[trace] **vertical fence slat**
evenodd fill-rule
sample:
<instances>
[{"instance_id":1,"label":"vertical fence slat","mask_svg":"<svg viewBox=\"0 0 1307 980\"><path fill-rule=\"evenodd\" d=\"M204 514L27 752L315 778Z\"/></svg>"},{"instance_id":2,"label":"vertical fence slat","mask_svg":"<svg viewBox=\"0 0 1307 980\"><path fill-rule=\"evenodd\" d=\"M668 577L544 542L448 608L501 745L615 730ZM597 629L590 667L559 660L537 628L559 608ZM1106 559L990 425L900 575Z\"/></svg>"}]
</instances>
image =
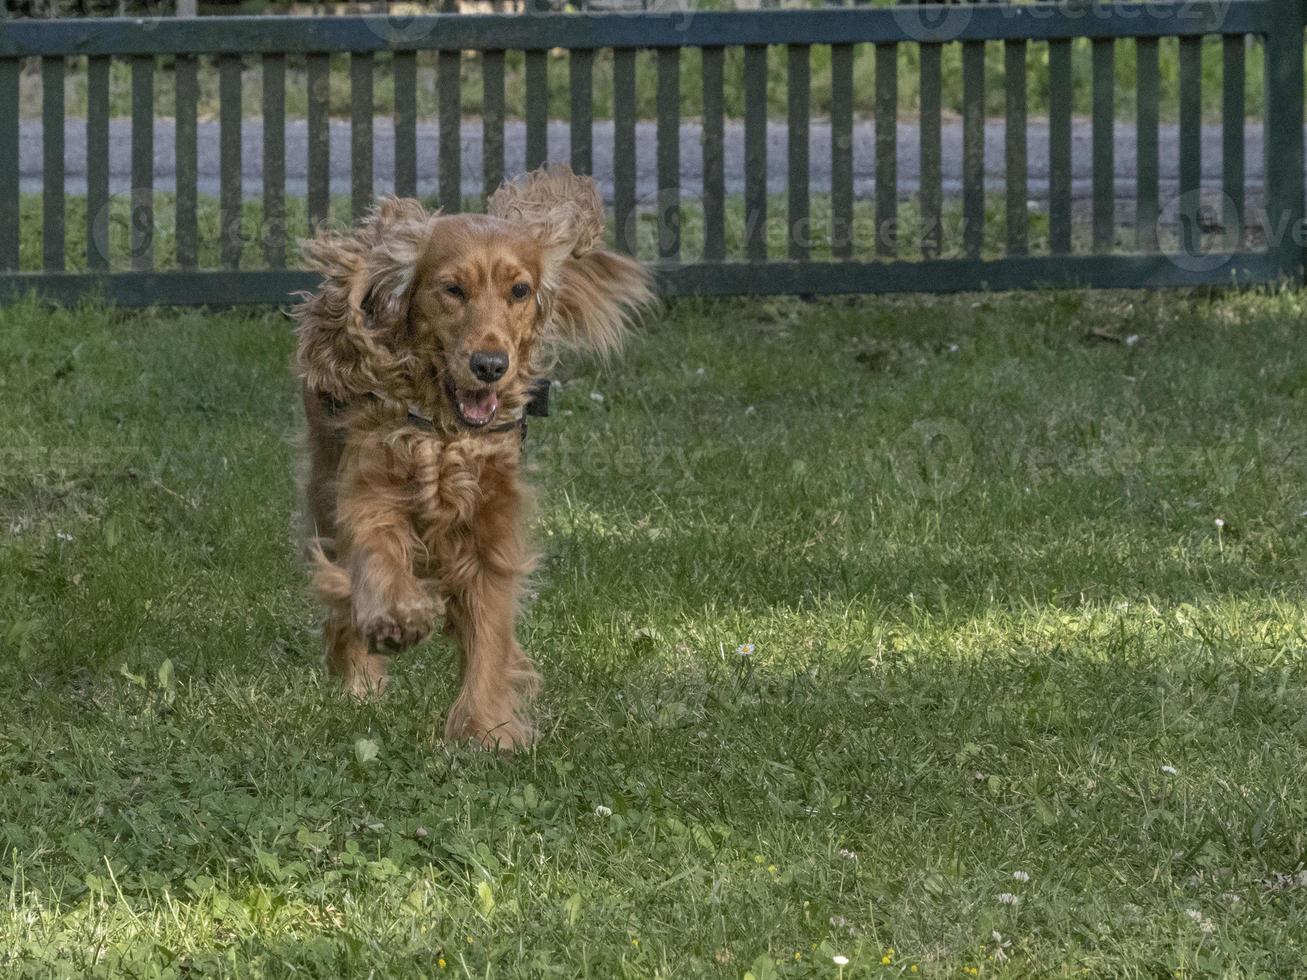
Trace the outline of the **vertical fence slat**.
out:
<instances>
[{"instance_id":1,"label":"vertical fence slat","mask_svg":"<svg viewBox=\"0 0 1307 980\"><path fill-rule=\"evenodd\" d=\"M853 189L852 84L853 48L851 44L836 44L831 47L831 148L832 188L831 193L832 253L835 258L845 260L853 257Z\"/></svg>"},{"instance_id":2,"label":"vertical fence slat","mask_svg":"<svg viewBox=\"0 0 1307 980\"><path fill-rule=\"evenodd\" d=\"M745 222L746 256L751 261L765 261L768 253L767 231L767 48L763 45L746 45L744 51L744 79L745 109L744 130L745 152Z\"/></svg>"},{"instance_id":3,"label":"vertical fence slat","mask_svg":"<svg viewBox=\"0 0 1307 980\"><path fill-rule=\"evenodd\" d=\"M315 231L330 218L330 57L328 53L314 52L307 55L308 119L308 187L307 191L310 232Z\"/></svg>"},{"instance_id":4,"label":"vertical fence slat","mask_svg":"<svg viewBox=\"0 0 1307 980\"><path fill-rule=\"evenodd\" d=\"M223 267L233 269L239 266L242 246L241 225L241 122L242 108L241 75L242 62L239 55L225 54L218 57L219 86L220 198L220 261Z\"/></svg>"},{"instance_id":5,"label":"vertical fence slat","mask_svg":"<svg viewBox=\"0 0 1307 980\"><path fill-rule=\"evenodd\" d=\"M530 171L544 165L548 160L548 107L549 95L547 65L547 52L543 50L528 50L525 54L526 108L526 169Z\"/></svg>"},{"instance_id":6,"label":"vertical fence slat","mask_svg":"<svg viewBox=\"0 0 1307 980\"><path fill-rule=\"evenodd\" d=\"M15 58L0 58L0 269L12 270L19 268L20 194L19 174L20 170L19 146L20 142L19 107L21 62Z\"/></svg>"},{"instance_id":7,"label":"vertical fence slat","mask_svg":"<svg viewBox=\"0 0 1307 980\"><path fill-rule=\"evenodd\" d=\"M41 58L43 92L43 185L42 200L43 222L43 268L52 271L62 271L65 267L65 171L64 160L65 138L64 126L65 110L65 68L63 56Z\"/></svg>"},{"instance_id":8,"label":"vertical fence slat","mask_svg":"<svg viewBox=\"0 0 1307 980\"><path fill-rule=\"evenodd\" d=\"M965 254L975 259L980 256L983 244L985 207L984 195L985 119L985 42L965 42L962 46L963 68L963 243Z\"/></svg>"},{"instance_id":9,"label":"vertical fence slat","mask_svg":"<svg viewBox=\"0 0 1307 980\"><path fill-rule=\"evenodd\" d=\"M787 234L789 259L805 262L810 256L810 176L809 172L810 110L810 48L806 45L789 45L787 51L788 65L787 94L788 188L788 225Z\"/></svg>"},{"instance_id":10,"label":"vertical fence slat","mask_svg":"<svg viewBox=\"0 0 1307 980\"><path fill-rule=\"evenodd\" d=\"M702 48L703 122L703 161L704 261L721 261L725 256L724 225L724 109L723 103L724 67L723 47Z\"/></svg>"},{"instance_id":11,"label":"vertical fence slat","mask_svg":"<svg viewBox=\"0 0 1307 980\"><path fill-rule=\"evenodd\" d=\"M1139 251L1146 252L1156 251L1158 247L1157 225L1159 213L1159 44L1157 38L1138 38L1136 42L1136 63L1137 67L1136 90L1136 246Z\"/></svg>"},{"instance_id":12,"label":"vertical fence slat","mask_svg":"<svg viewBox=\"0 0 1307 980\"><path fill-rule=\"evenodd\" d=\"M926 258L938 256L942 243L942 156L941 133L941 44L933 42L922 42L920 47L920 169L921 253Z\"/></svg>"},{"instance_id":13,"label":"vertical fence slat","mask_svg":"<svg viewBox=\"0 0 1307 980\"><path fill-rule=\"evenodd\" d=\"M635 66L636 50L628 48L614 49L614 97L613 101L614 133L613 165L614 169L614 201L616 245L621 252L634 253L636 245L635 234L636 141L635 118Z\"/></svg>"},{"instance_id":14,"label":"vertical fence slat","mask_svg":"<svg viewBox=\"0 0 1307 980\"><path fill-rule=\"evenodd\" d=\"M898 45L893 43L883 43L875 45L875 223L876 255L883 257L894 257L897 253L897 115L898 101L897 84L898 62Z\"/></svg>"},{"instance_id":15,"label":"vertical fence slat","mask_svg":"<svg viewBox=\"0 0 1307 980\"><path fill-rule=\"evenodd\" d=\"M488 198L504 180L505 122L504 51L485 51L482 57L483 107L483 194Z\"/></svg>"},{"instance_id":16,"label":"vertical fence slat","mask_svg":"<svg viewBox=\"0 0 1307 980\"><path fill-rule=\"evenodd\" d=\"M198 267L198 187L197 146L198 64L195 55L183 55L176 58L174 65L175 109L174 145L176 180L175 219L176 255L178 266L186 271Z\"/></svg>"},{"instance_id":17,"label":"vertical fence slat","mask_svg":"<svg viewBox=\"0 0 1307 980\"><path fill-rule=\"evenodd\" d=\"M131 131L131 167L132 175L130 228L131 232L131 266L134 271L150 271L154 264L153 232L154 226L153 203L153 109L154 57L147 54L131 57L132 122Z\"/></svg>"},{"instance_id":18,"label":"vertical fence slat","mask_svg":"<svg viewBox=\"0 0 1307 980\"><path fill-rule=\"evenodd\" d=\"M446 213L461 212L461 96L460 83L461 51L440 50L437 54L439 135L439 177L438 184L440 205Z\"/></svg>"},{"instance_id":19,"label":"vertical fence slat","mask_svg":"<svg viewBox=\"0 0 1307 980\"><path fill-rule=\"evenodd\" d=\"M657 49L657 141L658 201L658 258L663 259L677 259L681 248L680 175L680 48L668 47Z\"/></svg>"},{"instance_id":20,"label":"vertical fence slat","mask_svg":"<svg viewBox=\"0 0 1307 980\"><path fill-rule=\"evenodd\" d=\"M1303 180L1304 152L1302 133L1304 109L1304 11L1300 0L1273 0L1271 15L1276 28L1266 36L1264 90L1266 94L1265 139L1266 206L1269 232L1268 248L1282 275L1298 278L1302 273L1303 251L1296 232L1304 216Z\"/></svg>"},{"instance_id":21,"label":"vertical fence slat","mask_svg":"<svg viewBox=\"0 0 1307 980\"><path fill-rule=\"evenodd\" d=\"M577 49L569 53L570 133L570 152L572 169L579 174L591 174L593 170L593 51Z\"/></svg>"},{"instance_id":22,"label":"vertical fence slat","mask_svg":"<svg viewBox=\"0 0 1307 980\"><path fill-rule=\"evenodd\" d=\"M265 261L270 268L279 269L285 267L286 227L285 214L285 56L281 54L265 54L262 59L263 135L263 222L261 236L263 243Z\"/></svg>"},{"instance_id":23,"label":"vertical fence slat","mask_svg":"<svg viewBox=\"0 0 1307 980\"><path fill-rule=\"evenodd\" d=\"M1092 43L1092 233L1093 248L1097 252L1111 251L1115 235L1114 136L1114 41L1110 39L1095 39Z\"/></svg>"},{"instance_id":24,"label":"vertical fence slat","mask_svg":"<svg viewBox=\"0 0 1307 980\"><path fill-rule=\"evenodd\" d=\"M395 132L394 183L395 194L402 197L415 197L417 192L416 131L416 92L417 80L415 51L394 52L392 64L394 100L393 116Z\"/></svg>"},{"instance_id":25,"label":"vertical fence slat","mask_svg":"<svg viewBox=\"0 0 1307 980\"><path fill-rule=\"evenodd\" d=\"M1012 40L1004 42L1005 134L1005 222L1006 254L1011 255L1026 255L1028 251L1029 208L1028 199L1027 63L1027 42L1023 40Z\"/></svg>"},{"instance_id":26,"label":"vertical fence slat","mask_svg":"<svg viewBox=\"0 0 1307 980\"><path fill-rule=\"evenodd\" d=\"M1225 248L1232 250L1241 248L1243 240L1245 161L1244 143L1245 125L1245 37L1241 35L1223 36L1222 107L1222 142L1223 224L1225 228Z\"/></svg>"},{"instance_id":27,"label":"vertical fence slat","mask_svg":"<svg viewBox=\"0 0 1307 980\"><path fill-rule=\"evenodd\" d=\"M355 52L350 55L351 100L351 214L356 221L369 209L373 195L373 131L374 75L373 54L369 52Z\"/></svg>"},{"instance_id":28,"label":"vertical fence slat","mask_svg":"<svg viewBox=\"0 0 1307 980\"><path fill-rule=\"evenodd\" d=\"M503 51L484 51L481 56L481 196L489 197L503 181Z\"/></svg>"},{"instance_id":29,"label":"vertical fence slat","mask_svg":"<svg viewBox=\"0 0 1307 980\"><path fill-rule=\"evenodd\" d=\"M1071 162L1072 106L1072 50L1070 40L1053 40L1048 43L1050 105L1049 114L1050 164L1049 223L1050 251L1054 254L1070 253L1072 237L1072 166Z\"/></svg>"},{"instance_id":30,"label":"vertical fence slat","mask_svg":"<svg viewBox=\"0 0 1307 980\"><path fill-rule=\"evenodd\" d=\"M108 231L110 226L108 210L109 204L109 97L110 59L106 56L91 56L87 62L86 172L87 178L86 234L85 252L87 269L106 270L109 266L109 252Z\"/></svg>"},{"instance_id":31,"label":"vertical fence slat","mask_svg":"<svg viewBox=\"0 0 1307 980\"><path fill-rule=\"evenodd\" d=\"M1201 200L1201 75L1202 37L1189 36L1179 38L1179 176L1181 249L1188 253L1196 253L1201 246L1200 210Z\"/></svg>"}]
</instances>

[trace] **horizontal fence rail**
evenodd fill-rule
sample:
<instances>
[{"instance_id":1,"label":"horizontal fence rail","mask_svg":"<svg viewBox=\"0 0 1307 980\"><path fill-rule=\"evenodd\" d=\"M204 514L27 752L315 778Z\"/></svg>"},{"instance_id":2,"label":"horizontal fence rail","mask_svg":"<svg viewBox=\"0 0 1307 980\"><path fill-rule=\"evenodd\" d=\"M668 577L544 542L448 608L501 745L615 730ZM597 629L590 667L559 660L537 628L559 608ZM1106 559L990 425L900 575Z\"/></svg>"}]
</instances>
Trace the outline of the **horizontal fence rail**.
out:
<instances>
[{"instance_id":1,"label":"horizontal fence rail","mask_svg":"<svg viewBox=\"0 0 1307 980\"><path fill-rule=\"evenodd\" d=\"M0 296L32 292L65 302L95 296L121 304L281 303L316 280L295 266L294 241L326 225L343 226L365 212L379 192L419 197L450 212L479 207L507 175L554 161L597 176L611 209L610 243L651 261L665 295L808 294L1080 286L1135 288L1272 282L1301 275L1303 248L1303 0L1158 0L1148 3L1040 2L713 12L66 20L7 22L0 31ZM1248 120L1248 60L1255 51L1265 69L1263 116ZM1204 114L1205 63L1220 65L1219 120ZM1119 59L1133 60L1133 120L1121 118ZM1088 78L1088 102L1078 116L1072 88L1076 76ZM1175 104L1163 106L1163 66L1174 66ZM23 150L39 135L39 181Z\"/></svg>"},{"instance_id":2,"label":"horizontal fence rail","mask_svg":"<svg viewBox=\"0 0 1307 980\"><path fill-rule=\"evenodd\" d=\"M436 14L421 17L355 16L308 18L293 16L209 17L189 20L121 18L7 22L0 36L0 57L42 57L46 56L307 53L322 51L383 52L410 50L521 50L682 47L895 42L1150 37L1264 33L1281 0L1153 0L1143 3L1087 2L904 6L837 9L523 15ZM938 14L956 6L959 15Z\"/></svg>"}]
</instances>

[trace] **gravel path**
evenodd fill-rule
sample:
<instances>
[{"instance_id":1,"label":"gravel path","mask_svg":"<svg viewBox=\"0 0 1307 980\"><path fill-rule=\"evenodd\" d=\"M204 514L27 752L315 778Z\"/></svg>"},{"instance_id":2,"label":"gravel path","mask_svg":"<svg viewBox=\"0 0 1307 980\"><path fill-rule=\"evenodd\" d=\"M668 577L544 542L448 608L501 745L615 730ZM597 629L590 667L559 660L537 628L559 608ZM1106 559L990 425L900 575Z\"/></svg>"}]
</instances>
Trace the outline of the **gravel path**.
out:
<instances>
[{"instance_id":1,"label":"gravel path","mask_svg":"<svg viewBox=\"0 0 1307 980\"><path fill-rule=\"evenodd\" d=\"M1029 125L1029 194L1036 202L1047 196L1049 164L1047 120L1035 119ZM920 150L917 125L910 121L898 124L898 185L901 196L914 194L919 186ZM21 125L20 169L22 190L33 193L41 189L42 157L40 120L24 120ZM306 188L307 128L305 121L287 121L287 194L302 197ZM481 193L482 129L480 119L468 119L462 129L462 190L466 196ZM257 118L242 125L242 182L245 195L261 194L262 126ZM855 195L862 199L873 193L874 125L868 121L854 124ZM1135 164L1134 126L1129 123L1117 125L1115 171L1118 203L1133 200ZM700 194L702 184L699 124L690 122L681 127L681 188L687 197ZM120 193L130 188L130 122L113 119L110 129L111 193ZM1091 193L1089 120L1076 120L1073 127L1073 196L1082 203ZM218 123L199 123L199 192L218 194ZM655 124L642 122L637 125L637 195L642 199L655 195ZM171 118L155 120L155 188L170 191L174 184L174 127ZM85 193L85 122L73 119L65 129L68 192ZM377 192L389 191L394 162L394 134L390 118L374 120L374 170ZM816 193L830 190L830 126L820 121L810 128L811 188ZM348 193L350 184L350 138L348 122L334 120L331 126L331 169L333 193ZM961 192L962 129L959 121L947 121L943 128L944 191L951 196ZM434 124L418 125L419 194L435 195L438 139ZM768 188L773 193L785 192L788 135L783 123L768 126ZM725 137L725 170L728 195L743 192L743 125L728 122ZM986 124L986 188L1000 192L1004 178L1004 126L997 119ZM596 122L594 136L594 171L607 199L612 195L612 122ZM1250 120L1244 139L1249 203L1261 199L1262 128ZM1174 195L1177 183L1178 129L1174 124L1160 127L1162 199ZM1202 136L1202 172L1205 186L1219 186L1221 159L1220 126L1204 126ZM524 170L525 132L521 122L506 125L507 174ZM565 121L549 125L549 159L568 160L570 139Z\"/></svg>"}]
</instances>

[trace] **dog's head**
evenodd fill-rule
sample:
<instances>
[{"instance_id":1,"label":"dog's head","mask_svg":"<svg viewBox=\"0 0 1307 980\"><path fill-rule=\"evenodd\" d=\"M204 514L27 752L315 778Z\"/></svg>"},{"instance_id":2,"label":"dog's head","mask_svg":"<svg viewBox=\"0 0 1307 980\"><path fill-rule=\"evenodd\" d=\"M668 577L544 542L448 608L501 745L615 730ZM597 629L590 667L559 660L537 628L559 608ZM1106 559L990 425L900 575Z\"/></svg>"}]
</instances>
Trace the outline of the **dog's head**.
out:
<instances>
[{"instance_id":1,"label":"dog's head","mask_svg":"<svg viewBox=\"0 0 1307 980\"><path fill-rule=\"evenodd\" d=\"M524 405L542 347L555 343L607 353L619 344L632 316L652 300L647 272L634 260L597 249L603 232L603 209L593 182L559 168L532 173L496 191L487 215L430 215L415 201L385 199L349 236L323 235L304 244L309 264L324 274L323 288L299 307L299 369L310 389L344 400L370 393L417 403L457 428L477 429L513 415Z\"/></svg>"}]
</instances>

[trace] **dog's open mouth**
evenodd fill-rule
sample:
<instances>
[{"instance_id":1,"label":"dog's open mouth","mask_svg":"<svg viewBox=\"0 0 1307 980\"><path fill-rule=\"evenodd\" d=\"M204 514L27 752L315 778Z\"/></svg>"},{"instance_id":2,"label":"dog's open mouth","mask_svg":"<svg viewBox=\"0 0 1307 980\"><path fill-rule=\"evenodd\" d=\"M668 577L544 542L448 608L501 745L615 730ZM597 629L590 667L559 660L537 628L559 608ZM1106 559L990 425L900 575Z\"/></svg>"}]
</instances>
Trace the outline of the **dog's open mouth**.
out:
<instances>
[{"instance_id":1,"label":"dog's open mouth","mask_svg":"<svg viewBox=\"0 0 1307 980\"><path fill-rule=\"evenodd\" d=\"M445 387L446 394L460 422L472 428L479 428L487 425L494 419L499 407L499 398L497 393L492 389L466 390L457 388L451 381L447 381Z\"/></svg>"}]
</instances>

